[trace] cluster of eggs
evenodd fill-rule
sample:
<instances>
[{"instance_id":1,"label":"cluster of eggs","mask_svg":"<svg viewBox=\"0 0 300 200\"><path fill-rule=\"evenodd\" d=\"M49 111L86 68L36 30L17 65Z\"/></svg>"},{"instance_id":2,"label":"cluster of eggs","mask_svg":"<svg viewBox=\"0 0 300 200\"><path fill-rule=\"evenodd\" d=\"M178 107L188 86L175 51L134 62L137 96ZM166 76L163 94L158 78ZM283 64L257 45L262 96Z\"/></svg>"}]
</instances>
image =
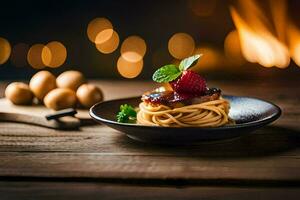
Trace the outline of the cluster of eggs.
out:
<instances>
[{"instance_id":1,"label":"cluster of eggs","mask_svg":"<svg viewBox=\"0 0 300 200\"><path fill-rule=\"evenodd\" d=\"M55 110L59 110L69 108L75 108L79 103L81 107L90 108L94 104L103 100L103 94L101 90L96 86L92 84L86 82L86 80L82 73L77 71L66 71L61 74L56 78L53 74L48 71L39 71L30 79L29 85L25 83L19 82L14 82L8 85L5 91L6 98L10 100L14 104L19 105L32 104L35 97L39 102L43 102L46 107Z\"/></svg>"}]
</instances>

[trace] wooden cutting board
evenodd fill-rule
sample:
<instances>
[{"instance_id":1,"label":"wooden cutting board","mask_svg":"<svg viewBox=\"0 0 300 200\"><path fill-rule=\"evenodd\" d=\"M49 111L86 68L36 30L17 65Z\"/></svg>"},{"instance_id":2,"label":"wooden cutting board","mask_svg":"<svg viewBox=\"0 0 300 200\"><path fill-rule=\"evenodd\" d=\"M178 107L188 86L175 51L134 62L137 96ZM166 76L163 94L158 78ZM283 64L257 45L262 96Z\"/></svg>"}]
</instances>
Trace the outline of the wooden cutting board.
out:
<instances>
[{"instance_id":1,"label":"wooden cutting board","mask_svg":"<svg viewBox=\"0 0 300 200\"><path fill-rule=\"evenodd\" d=\"M0 121L8 121L13 122L24 123L41 126L57 129L78 129L82 125L89 124L93 121L89 115L88 110L80 109L76 109L77 113L73 116L64 116L59 118L53 119L47 119L46 115L47 116L57 114L57 112L49 109L42 105L14 105L8 100L4 98L0 98Z\"/></svg>"}]
</instances>

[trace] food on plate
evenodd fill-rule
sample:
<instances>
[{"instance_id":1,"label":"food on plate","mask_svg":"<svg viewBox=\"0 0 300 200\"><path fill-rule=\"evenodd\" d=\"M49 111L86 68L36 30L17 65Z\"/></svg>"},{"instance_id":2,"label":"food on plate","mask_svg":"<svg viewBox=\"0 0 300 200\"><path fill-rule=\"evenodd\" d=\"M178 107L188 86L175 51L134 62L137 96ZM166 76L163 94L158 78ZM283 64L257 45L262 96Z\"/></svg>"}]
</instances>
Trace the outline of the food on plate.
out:
<instances>
[{"instance_id":1,"label":"food on plate","mask_svg":"<svg viewBox=\"0 0 300 200\"><path fill-rule=\"evenodd\" d=\"M76 106L77 100L76 95L74 91L68 88L56 88L48 93L45 97L44 99L44 103L46 107L55 110L59 110L69 108L75 108Z\"/></svg>"},{"instance_id":2,"label":"food on plate","mask_svg":"<svg viewBox=\"0 0 300 200\"><path fill-rule=\"evenodd\" d=\"M56 88L56 79L54 75L47 71L41 71L37 73L31 78L29 85L30 89L37 98L42 101L46 94L55 88Z\"/></svg>"},{"instance_id":3,"label":"food on plate","mask_svg":"<svg viewBox=\"0 0 300 200\"><path fill-rule=\"evenodd\" d=\"M172 127L217 127L229 124L234 122L228 116L230 106L230 102L223 98L222 99L221 90L217 88L208 88L205 79L197 73L190 69L194 65L195 65L201 56L202 55L195 55L181 61L179 66L172 64L161 67L153 74L153 80L159 83L169 84L171 87L161 87L143 94L141 99L142 101L137 109L136 123L144 125Z\"/></svg>"},{"instance_id":4,"label":"food on plate","mask_svg":"<svg viewBox=\"0 0 300 200\"><path fill-rule=\"evenodd\" d=\"M6 88L5 93L5 97L10 100L13 104L20 105L22 105L31 104L33 99L33 95L28 85L24 83L20 82L12 82L14 83L10 83Z\"/></svg>"},{"instance_id":5,"label":"food on plate","mask_svg":"<svg viewBox=\"0 0 300 200\"><path fill-rule=\"evenodd\" d=\"M69 70L71 71L66 71L62 73L57 77L56 81L57 87L62 88L68 88L74 90L72 91L76 91L82 84L86 82L84 75L80 72L79 71Z\"/></svg>"},{"instance_id":6,"label":"food on plate","mask_svg":"<svg viewBox=\"0 0 300 200\"><path fill-rule=\"evenodd\" d=\"M228 116L230 105L228 101L222 98L220 89L214 88L208 88L205 79L197 73L189 69L191 67L196 64L201 55L195 55L181 61L178 67L172 64L161 67L153 74L153 80L160 83L169 83L173 90L165 90L162 88L143 94L142 101L139 105L139 111L137 115L137 123L145 125L168 126L186 127L190 127L194 126L199 127L216 127L225 125L231 122Z\"/></svg>"},{"instance_id":7,"label":"food on plate","mask_svg":"<svg viewBox=\"0 0 300 200\"><path fill-rule=\"evenodd\" d=\"M103 99L103 94L99 87L96 86L92 84L82 84L77 90L76 95L79 102L83 107L88 108L89 108L96 103L102 101Z\"/></svg>"}]
</instances>

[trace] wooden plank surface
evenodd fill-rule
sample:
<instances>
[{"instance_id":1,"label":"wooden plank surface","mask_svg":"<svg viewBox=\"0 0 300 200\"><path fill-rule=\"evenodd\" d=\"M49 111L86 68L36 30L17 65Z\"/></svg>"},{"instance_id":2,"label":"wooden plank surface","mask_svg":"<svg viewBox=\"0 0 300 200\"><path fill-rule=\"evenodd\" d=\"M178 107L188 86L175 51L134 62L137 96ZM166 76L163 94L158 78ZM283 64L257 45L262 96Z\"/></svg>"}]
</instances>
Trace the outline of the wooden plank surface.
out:
<instances>
[{"instance_id":1,"label":"wooden plank surface","mask_svg":"<svg viewBox=\"0 0 300 200\"><path fill-rule=\"evenodd\" d=\"M70 199L75 200L83 199L96 200L108 200L133 200L137 199L148 200L164 200L168 199L177 200L187 199L192 200L214 200L218 199L227 200L264 200L268 199L275 200L299 200L300 192L299 188L262 188L256 187L249 188L239 187L217 187L213 186L207 187L179 187L175 188L151 186L139 186L117 185L111 185L99 183L89 183L69 182L65 183L59 182L0 182L0 194L1 200L8 200L19 199L26 200L41 199L45 200L49 199L62 200Z\"/></svg>"},{"instance_id":2,"label":"wooden plank surface","mask_svg":"<svg viewBox=\"0 0 300 200\"><path fill-rule=\"evenodd\" d=\"M0 123L0 176L5 177L67 178L83 178L104 179L129 182L133 180L147 181L151 180L164 182L172 180L188 184L201 183L201 181L225 182L239 181L245 183L253 182L258 183L300 183L300 140L299 136L300 128L300 91L296 83L275 83L271 81L259 82L245 82L241 81L238 85L234 82L212 82L211 86L218 86L227 94L254 96L271 101L279 105L283 110L283 116L275 123L252 134L236 139L193 146L172 147L158 146L134 142L115 130L101 125L83 127L80 131L59 131L27 125L11 123ZM145 82L122 82L102 81L97 83L104 91L105 98L110 99L123 97L136 96L153 87L153 85Z\"/></svg>"}]
</instances>

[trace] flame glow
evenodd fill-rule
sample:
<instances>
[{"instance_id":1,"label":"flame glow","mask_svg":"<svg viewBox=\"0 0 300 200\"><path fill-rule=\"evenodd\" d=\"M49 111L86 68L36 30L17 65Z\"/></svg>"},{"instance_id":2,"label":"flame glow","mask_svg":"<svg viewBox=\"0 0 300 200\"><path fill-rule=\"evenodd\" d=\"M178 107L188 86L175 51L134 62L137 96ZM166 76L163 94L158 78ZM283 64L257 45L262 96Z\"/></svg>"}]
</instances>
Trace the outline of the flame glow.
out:
<instances>
[{"instance_id":1,"label":"flame glow","mask_svg":"<svg viewBox=\"0 0 300 200\"><path fill-rule=\"evenodd\" d=\"M246 22L239 14L236 9L232 7L230 10L232 17L238 32L241 44L241 48L243 55L248 62L258 63L263 66L268 67L276 66L280 68L284 68L288 66L290 62L289 52L287 47L276 38L272 33L267 30L267 27L262 26L262 23L261 23L253 28L249 26Z\"/></svg>"},{"instance_id":2,"label":"flame glow","mask_svg":"<svg viewBox=\"0 0 300 200\"><path fill-rule=\"evenodd\" d=\"M300 31L295 25L291 23L288 28L288 40L290 52L292 58L295 63L299 66L300 66Z\"/></svg>"},{"instance_id":3,"label":"flame glow","mask_svg":"<svg viewBox=\"0 0 300 200\"><path fill-rule=\"evenodd\" d=\"M241 49L239 36L237 31L236 30L232 30L234 31L229 32L224 41L224 52L227 59L231 64L241 65L245 63L245 60L242 54Z\"/></svg>"}]
</instances>

